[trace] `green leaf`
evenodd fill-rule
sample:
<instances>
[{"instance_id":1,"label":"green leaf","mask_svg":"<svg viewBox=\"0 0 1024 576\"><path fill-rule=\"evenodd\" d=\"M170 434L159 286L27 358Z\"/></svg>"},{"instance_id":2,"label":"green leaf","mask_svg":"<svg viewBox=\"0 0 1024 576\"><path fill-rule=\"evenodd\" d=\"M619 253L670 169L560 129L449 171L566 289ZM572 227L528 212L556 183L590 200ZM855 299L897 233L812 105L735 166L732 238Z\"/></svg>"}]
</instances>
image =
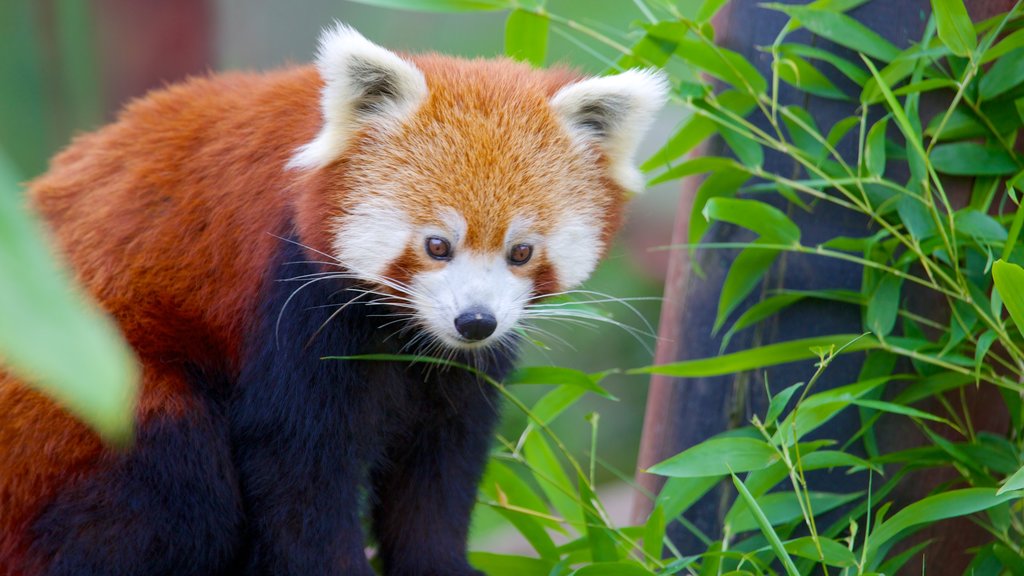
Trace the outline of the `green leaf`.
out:
<instances>
[{"instance_id":1,"label":"green leaf","mask_svg":"<svg viewBox=\"0 0 1024 576\"><path fill-rule=\"evenodd\" d=\"M777 208L761 201L719 197L708 199L701 212L707 220L718 220L735 224L753 231L763 239L778 244L798 244L800 240L800 229L786 214Z\"/></svg>"},{"instance_id":2,"label":"green leaf","mask_svg":"<svg viewBox=\"0 0 1024 576\"><path fill-rule=\"evenodd\" d=\"M720 347L720 352L727 348L734 334L771 316L808 296L803 294L788 293L768 297L753 305L743 312L722 338L722 343Z\"/></svg>"},{"instance_id":3,"label":"green leaf","mask_svg":"<svg viewBox=\"0 0 1024 576\"><path fill-rule=\"evenodd\" d=\"M770 270L780 251L761 248L757 245L765 243L765 238L754 241L751 246L740 251L731 265L721 288L716 316L712 330L712 334L717 334L729 316L760 283L765 274ZM753 202L762 206L769 206L758 202Z\"/></svg>"},{"instance_id":4,"label":"green leaf","mask_svg":"<svg viewBox=\"0 0 1024 576\"><path fill-rule=\"evenodd\" d=\"M880 279L868 301L865 314L865 329L881 337L889 335L894 328L900 306L900 294L903 283L903 278L892 274L885 274Z\"/></svg>"},{"instance_id":5,"label":"green leaf","mask_svg":"<svg viewBox=\"0 0 1024 576\"><path fill-rule=\"evenodd\" d=\"M838 88L823 74L804 59L795 55L782 56L778 62L777 69L778 77L785 82L794 86L808 93L821 97L848 101L849 97Z\"/></svg>"},{"instance_id":6,"label":"green leaf","mask_svg":"<svg viewBox=\"0 0 1024 576\"><path fill-rule=\"evenodd\" d=\"M725 437L707 440L649 468L647 472L664 476L689 478L711 476L722 476L731 472L745 472L764 468L779 460L779 456L774 449L763 440L741 437Z\"/></svg>"},{"instance_id":7,"label":"green leaf","mask_svg":"<svg viewBox=\"0 0 1024 576\"><path fill-rule=\"evenodd\" d=\"M1024 78L1024 49L1015 49L998 59L983 75L980 82L980 95L983 100L991 100L1020 85Z\"/></svg>"},{"instance_id":8,"label":"green leaf","mask_svg":"<svg viewBox=\"0 0 1024 576\"><path fill-rule=\"evenodd\" d=\"M689 36L690 29L688 23L673 21L663 21L647 26L647 32L652 36L672 41L677 43L676 55L680 58L712 76L730 84L748 94L757 94L767 90L767 83L754 66L741 55L711 42Z\"/></svg>"},{"instance_id":9,"label":"green leaf","mask_svg":"<svg viewBox=\"0 0 1024 576\"><path fill-rule=\"evenodd\" d=\"M772 526L778 526L802 518L801 499L805 498L805 494L799 494L789 491L780 491L763 495L757 498L757 502L764 516ZM822 514L861 497L862 493L855 492L846 494L817 492L811 492L807 495L815 515ZM724 522L730 526L732 534L758 529L758 525L750 508L742 500L738 500L726 515Z\"/></svg>"},{"instance_id":10,"label":"green leaf","mask_svg":"<svg viewBox=\"0 0 1024 576\"><path fill-rule=\"evenodd\" d=\"M728 172L739 173L736 177L748 174L738 168L738 164L733 160L725 158L710 156L698 156L675 166L649 181L647 185L651 186L676 179L704 173Z\"/></svg>"},{"instance_id":11,"label":"green leaf","mask_svg":"<svg viewBox=\"0 0 1024 576\"><path fill-rule=\"evenodd\" d=\"M972 209L958 210L954 215L954 225L957 233L963 235L980 240L1000 242L1007 240L1008 236L1007 230L994 218L978 210Z\"/></svg>"},{"instance_id":12,"label":"green leaf","mask_svg":"<svg viewBox=\"0 0 1024 576\"><path fill-rule=\"evenodd\" d=\"M868 174L879 177L884 175L886 163L886 153L885 149L886 137L886 131L888 124L887 118L883 118L873 125L868 134L865 145L865 164Z\"/></svg>"},{"instance_id":13,"label":"green leaf","mask_svg":"<svg viewBox=\"0 0 1024 576\"><path fill-rule=\"evenodd\" d=\"M542 498L535 491L533 487L507 466L494 458L490 458L480 488L481 492L496 502L534 511L539 515L533 517L549 528L559 529L560 525L553 521L539 516L550 514L550 509Z\"/></svg>"},{"instance_id":14,"label":"green leaf","mask_svg":"<svg viewBox=\"0 0 1024 576\"><path fill-rule=\"evenodd\" d=\"M601 562L582 567L571 573L571 576L654 576L654 573L637 563L633 562Z\"/></svg>"},{"instance_id":15,"label":"green leaf","mask_svg":"<svg viewBox=\"0 0 1024 576\"><path fill-rule=\"evenodd\" d=\"M54 263L54 257L46 247L41 227L22 207L14 173L4 156L0 155L0 358L4 358L4 368L55 399L73 414L89 425L108 442L126 445L132 438L139 373L132 352L123 341L114 325L72 282L70 277Z\"/></svg>"},{"instance_id":16,"label":"green leaf","mask_svg":"<svg viewBox=\"0 0 1024 576\"><path fill-rule=\"evenodd\" d=\"M740 479L733 472L731 476L736 489L751 511L758 526L768 541L789 576L798 576L799 572L777 534L754 498Z\"/></svg>"},{"instance_id":17,"label":"green leaf","mask_svg":"<svg viewBox=\"0 0 1024 576\"><path fill-rule=\"evenodd\" d=\"M706 203L713 198L733 196L742 184L748 180L750 176L748 172L733 168L727 168L710 174L700 185L696 191L690 217L688 229L688 240L691 245L688 249L692 255L695 251L697 244L709 227L708 221L700 216Z\"/></svg>"},{"instance_id":18,"label":"green leaf","mask_svg":"<svg viewBox=\"0 0 1024 576\"><path fill-rule=\"evenodd\" d=\"M940 520L967 515L988 509L1007 501L1020 498L1020 493L1014 492L997 495L994 488L968 488L948 491L930 496L909 505L895 514L889 519L878 525L868 539L866 557L872 557L883 546L903 531L918 525L934 523Z\"/></svg>"},{"instance_id":19,"label":"green leaf","mask_svg":"<svg viewBox=\"0 0 1024 576\"><path fill-rule=\"evenodd\" d=\"M716 132L718 128L718 123L703 114L695 113L686 120L682 126L669 140L665 145L640 166L642 171L649 171L660 166L669 166L671 162L692 150ZM745 117L755 106L755 102L749 95L732 90L728 90L716 96L717 105L741 117ZM669 179L683 176L679 175Z\"/></svg>"},{"instance_id":20,"label":"green leaf","mask_svg":"<svg viewBox=\"0 0 1024 576\"><path fill-rule=\"evenodd\" d=\"M549 19L545 16L519 9L511 11L506 22L505 35L505 54L514 59L528 62L536 67L543 67L547 51Z\"/></svg>"},{"instance_id":21,"label":"green leaf","mask_svg":"<svg viewBox=\"0 0 1024 576\"><path fill-rule=\"evenodd\" d=\"M643 548L647 556L654 559L661 559L663 553L666 524L664 510L660 505L655 505L645 524L643 543Z\"/></svg>"},{"instance_id":22,"label":"green leaf","mask_svg":"<svg viewBox=\"0 0 1024 576\"><path fill-rule=\"evenodd\" d=\"M1006 262L998 259L992 266L992 276L998 293L1009 312L1014 323L1020 331L1024 332L1024 269L1015 264Z\"/></svg>"},{"instance_id":23,"label":"green leaf","mask_svg":"<svg viewBox=\"0 0 1024 576\"><path fill-rule=\"evenodd\" d=\"M857 560L852 551L844 545L829 538L819 537L816 543L814 538L807 536L784 542L786 551L797 556L817 561L823 561L830 566L845 567L856 565ZM818 551L818 544L821 548L821 555ZM815 508L816 514L819 509Z\"/></svg>"},{"instance_id":24,"label":"green leaf","mask_svg":"<svg viewBox=\"0 0 1024 576\"><path fill-rule=\"evenodd\" d=\"M942 41L954 54L968 58L977 46L977 40L973 25L962 0L931 0L933 11L937 21L938 36Z\"/></svg>"},{"instance_id":25,"label":"green leaf","mask_svg":"<svg viewBox=\"0 0 1024 576\"><path fill-rule=\"evenodd\" d=\"M666 518L675 518L684 512L720 482L721 476L686 478L672 477L668 478L663 488L656 498L655 505L664 509Z\"/></svg>"},{"instance_id":26,"label":"green leaf","mask_svg":"<svg viewBox=\"0 0 1024 576\"><path fill-rule=\"evenodd\" d=\"M993 145L981 144L974 142L957 142L935 146L930 157L936 171L947 174L972 176L985 175L1009 175L1017 172L1020 168L1011 156L1003 149Z\"/></svg>"},{"instance_id":27,"label":"green leaf","mask_svg":"<svg viewBox=\"0 0 1024 576\"><path fill-rule=\"evenodd\" d=\"M1007 492L1024 489L1024 467L1021 467L1000 487L996 493L997 497Z\"/></svg>"},{"instance_id":28,"label":"green leaf","mask_svg":"<svg viewBox=\"0 0 1024 576\"><path fill-rule=\"evenodd\" d=\"M540 558L555 562L559 560L559 553L551 537L535 517L525 513L498 507L493 508L510 523L527 541L537 553Z\"/></svg>"},{"instance_id":29,"label":"green leaf","mask_svg":"<svg viewBox=\"0 0 1024 576\"><path fill-rule=\"evenodd\" d=\"M627 374L659 374L677 377L696 377L722 375L818 357L822 352L834 348L836 352L849 353L876 348L880 345L874 338L851 334L839 334L786 341L715 357L649 366L629 370Z\"/></svg>"},{"instance_id":30,"label":"green leaf","mask_svg":"<svg viewBox=\"0 0 1024 576\"><path fill-rule=\"evenodd\" d=\"M1024 29L1019 29L1008 35L986 51L981 60L982 64L987 63L1000 57L1013 50L1024 47Z\"/></svg>"},{"instance_id":31,"label":"green leaf","mask_svg":"<svg viewBox=\"0 0 1024 576\"><path fill-rule=\"evenodd\" d=\"M803 26L815 34L847 48L886 61L890 61L897 57L900 51L892 44L871 30L845 14L825 9L816 9L809 6L796 6L773 3L762 4L762 6L769 9L780 11L797 20Z\"/></svg>"},{"instance_id":32,"label":"green leaf","mask_svg":"<svg viewBox=\"0 0 1024 576\"><path fill-rule=\"evenodd\" d=\"M615 562L620 559L613 535L604 519L597 512L600 508L600 504L595 493L591 489L587 479L582 475L578 475L578 483L583 517L586 523L586 531L591 553L591 559L595 562Z\"/></svg>"},{"instance_id":33,"label":"green leaf","mask_svg":"<svg viewBox=\"0 0 1024 576\"><path fill-rule=\"evenodd\" d=\"M499 554L484 552L470 552L468 556L469 562L475 568L482 571L489 576L550 576L555 566L555 562L523 556Z\"/></svg>"},{"instance_id":34,"label":"green leaf","mask_svg":"<svg viewBox=\"0 0 1024 576\"><path fill-rule=\"evenodd\" d=\"M575 497L576 489L556 456L542 435L538 434L531 434L524 443L523 452L527 463L530 467L534 478L554 507L563 517L572 522L583 523L583 518L578 501Z\"/></svg>"},{"instance_id":35,"label":"green leaf","mask_svg":"<svg viewBox=\"0 0 1024 576\"><path fill-rule=\"evenodd\" d=\"M793 394L805 384L802 383L796 383L784 389L771 398L768 409L764 418L764 426L770 426L780 416L785 408L788 404Z\"/></svg>"},{"instance_id":36,"label":"green leaf","mask_svg":"<svg viewBox=\"0 0 1024 576\"><path fill-rule=\"evenodd\" d=\"M597 383L603 378L603 374L593 377L581 371L573 369L553 366L527 366L516 370L505 379L504 384L509 385L529 384L534 385L560 385L575 386L592 392L606 398L613 399L615 398Z\"/></svg>"},{"instance_id":37,"label":"green leaf","mask_svg":"<svg viewBox=\"0 0 1024 576\"><path fill-rule=\"evenodd\" d=\"M723 125L718 127L720 133L723 139L743 165L753 168L758 168L762 166L764 161L764 154L762 146L755 140L729 127Z\"/></svg>"},{"instance_id":38,"label":"green leaf","mask_svg":"<svg viewBox=\"0 0 1024 576\"><path fill-rule=\"evenodd\" d=\"M870 75L854 63L838 56L832 52L819 48L802 44L783 44L779 46L780 55L789 56L800 56L829 63L857 85L862 86L869 80Z\"/></svg>"},{"instance_id":39,"label":"green leaf","mask_svg":"<svg viewBox=\"0 0 1024 576\"><path fill-rule=\"evenodd\" d=\"M384 8L399 9L427 12L461 12L502 10L515 8L515 0L351 0L355 2Z\"/></svg>"}]
</instances>

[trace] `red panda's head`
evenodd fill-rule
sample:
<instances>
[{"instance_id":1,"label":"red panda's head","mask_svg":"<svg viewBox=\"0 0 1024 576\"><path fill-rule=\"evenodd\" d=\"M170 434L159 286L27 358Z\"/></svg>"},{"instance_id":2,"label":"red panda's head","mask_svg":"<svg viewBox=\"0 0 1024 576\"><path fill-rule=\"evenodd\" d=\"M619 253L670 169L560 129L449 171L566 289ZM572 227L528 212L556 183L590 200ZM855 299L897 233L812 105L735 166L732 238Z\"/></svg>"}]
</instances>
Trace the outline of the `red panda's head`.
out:
<instances>
[{"instance_id":1,"label":"red panda's head","mask_svg":"<svg viewBox=\"0 0 1024 576\"><path fill-rule=\"evenodd\" d=\"M288 167L307 172L319 207L311 225L323 232L323 247L357 277L377 286L425 332L448 347L473 348L501 341L523 316L524 307L539 297L572 289L589 277L618 226L627 194L641 190L644 181L633 163L636 145L667 97L667 82L659 72L633 70L614 76L584 79L566 70L540 71L506 60L463 60L433 55L403 58L370 42L348 27L340 24L322 35L317 65L322 80L321 105L323 124L315 138L297 150Z\"/></svg>"}]
</instances>

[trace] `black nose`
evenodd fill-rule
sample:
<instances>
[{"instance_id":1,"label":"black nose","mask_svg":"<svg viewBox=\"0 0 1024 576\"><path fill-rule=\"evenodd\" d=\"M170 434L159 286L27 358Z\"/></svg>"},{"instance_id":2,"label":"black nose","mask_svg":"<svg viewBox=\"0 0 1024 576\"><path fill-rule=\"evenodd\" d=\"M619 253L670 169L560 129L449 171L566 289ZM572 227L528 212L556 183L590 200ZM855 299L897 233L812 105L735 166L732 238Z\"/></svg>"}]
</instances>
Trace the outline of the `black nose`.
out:
<instances>
[{"instance_id":1,"label":"black nose","mask_svg":"<svg viewBox=\"0 0 1024 576\"><path fill-rule=\"evenodd\" d=\"M485 339L493 333L497 325L496 317L487 310L478 308L472 308L456 317L454 322L456 329L463 338L472 341L479 341Z\"/></svg>"}]
</instances>

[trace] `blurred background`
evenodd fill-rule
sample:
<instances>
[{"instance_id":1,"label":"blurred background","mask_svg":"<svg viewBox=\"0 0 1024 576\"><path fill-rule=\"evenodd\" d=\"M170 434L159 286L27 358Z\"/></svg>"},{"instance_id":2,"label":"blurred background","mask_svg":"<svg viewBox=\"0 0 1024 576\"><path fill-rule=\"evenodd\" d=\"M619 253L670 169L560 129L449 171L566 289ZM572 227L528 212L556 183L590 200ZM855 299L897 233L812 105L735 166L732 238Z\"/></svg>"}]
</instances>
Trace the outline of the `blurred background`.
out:
<instances>
[{"instance_id":1,"label":"blurred background","mask_svg":"<svg viewBox=\"0 0 1024 576\"><path fill-rule=\"evenodd\" d=\"M401 51L435 51L470 57L501 56L506 12L445 14L389 10L342 0L304 0L300 2L261 0L3 0L0 4L0 150L9 157L23 181L44 172L49 158L77 135L113 121L125 102L183 78L230 69L264 70L308 62L314 54L318 32L334 20L345 21L379 44ZM669 243L677 198L674 187L653 189L634 200L619 241L586 288L622 298L650 298L633 303L644 319L619 304L603 308L614 319L649 333L656 329L666 260L665 253L649 249ZM555 423L554 429L577 455L589 449L591 427L584 417L591 412L601 413L597 449L604 460L597 470L610 502L622 502L612 514L627 519L630 493L621 478L632 479L642 424L647 385L646 378L612 375L604 383L621 400L613 402L595 397L586 398ZM561 365L593 372L651 364L654 335L636 338L623 330L601 324L592 330L548 324L557 338L525 349L523 365ZM599 30L618 29L642 17L632 1L548 0L549 11ZM595 74L607 70L617 56L552 27L546 64L564 64ZM670 109L656 124L639 156L642 160L664 142L681 120L681 113ZM487 534L497 520L484 514L477 521L477 548L490 548L495 536ZM515 439L525 423L523 414L507 409L502 434ZM548 389L540 387L522 387L514 391L529 405Z\"/></svg>"}]
</instances>

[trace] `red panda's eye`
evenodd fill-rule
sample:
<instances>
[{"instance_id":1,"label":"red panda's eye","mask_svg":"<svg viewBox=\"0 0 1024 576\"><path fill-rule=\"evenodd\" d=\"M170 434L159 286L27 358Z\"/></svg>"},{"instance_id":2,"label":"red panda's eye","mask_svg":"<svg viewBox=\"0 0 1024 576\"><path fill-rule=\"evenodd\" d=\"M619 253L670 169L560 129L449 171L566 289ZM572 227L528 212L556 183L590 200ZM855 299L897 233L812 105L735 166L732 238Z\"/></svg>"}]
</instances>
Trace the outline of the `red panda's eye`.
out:
<instances>
[{"instance_id":1,"label":"red panda's eye","mask_svg":"<svg viewBox=\"0 0 1024 576\"><path fill-rule=\"evenodd\" d=\"M439 237L428 237L425 245L427 253L433 258L439 260L451 260L451 246L449 241Z\"/></svg>"},{"instance_id":2,"label":"red panda's eye","mask_svg":"<svg viewBox=\"0 0 1024 576\"><path fill-rule=\"evenodd\" d=\"M509 262L515 265L522 265L528 262L532 256L533 247L528 244L518 244L513 246L509 254Z\"/></svg>"}]
</instances>

